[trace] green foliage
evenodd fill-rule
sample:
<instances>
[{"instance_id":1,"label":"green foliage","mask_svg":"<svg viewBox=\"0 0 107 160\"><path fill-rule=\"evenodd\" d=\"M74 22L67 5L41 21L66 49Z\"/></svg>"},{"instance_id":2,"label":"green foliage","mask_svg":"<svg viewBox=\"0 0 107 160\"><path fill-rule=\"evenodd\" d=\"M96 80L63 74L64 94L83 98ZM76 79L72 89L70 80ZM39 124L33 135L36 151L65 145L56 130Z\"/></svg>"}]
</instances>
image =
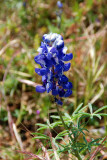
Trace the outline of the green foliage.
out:
<instances>
[{"instance_id":1,"label":"green foliage","mask_svg":"<svg viewBox=\"0 0 107 160\"><path fill-rule=\"evenodd\" d=\"M61 18L61 24L59 28L57 26L57 22L56 9L57 11L56 1L32 0L28 1L16 0L1 0L0 3L0 123L0 142L3 138L4 147L0 148L0 158L13 160L25 159L21 154L17 154L13 151L13 147L16 151L16 143L11 143L10 134L3 137L9 128L7 121L9 120L6 108L8 105L14 122L18 130L19 136L22 136L19 126L22 122L32 133L34 129L31 125L37 124L38 128L34 139L43 139L43 145L45 145L52 154L50 154L51 157L55 155L55 151L52 147L52 143L56 146L58 155L63 159L62 155L68 153L74 154L77 147L79 152L83 157L88 151L92 153L93 149L103 141L97 138L91 139L88 143L87 138L89 127L98 128L105 126L106 135L107 133L107 100L106 92L107 88L106 79L106 71L107 66L105 61L106 59L106 44L107 40L105 23L107 15L106 2L105 0L99 0L95 1L91 0L63 1L63 12ZM35 84L41 84L41 80L33 69L37 67L34 62L34 58L37 54L37 49L40 45L43 33L54 32L61 34L64 38L65 44L68 48L68 52L72 52L74 57L71 66L71 70L66 74L73 83L73 95L67 99L63 99L64 105L62 110L68 112L63 114L64 121L67 126L67 129L63 130L63 125L59 117L56 113L50 116L52 123L48 120L47 120L47 124L43 124L48 118L48 110L53 111L55 110L53 103L47 94L40 95L35 92ZM30 145L27 149L41 155L42 149L37 147L39 145L31 143L31 139L28 135L27 139ZM52 139L44 133L48 129L52 131L58 128L58 132ZM71 142L68 132L76 140ZM4 139L9 138L8 142L9 146L5 145ZM35 110L40 110L40 114L38 116ZM11 44L14 40L18 40L18 42ZM48 147L47 141L50 142ZM104 115L104 119L100 118ZM24 6L24 1L27 4ZM84 106L81 102L84 102ZM33 81L33 85L31 85Z\"/></svg>"},{"instance_id":2,"label":"green foliage","mask_svg":"<svg viewBox=\"0 0 107 160\"><path fill-rule=\"evenodd\" d=\"M65 154L67 152L72 154L78 157L78 154L84 153L84 155L87 150L90 152L91 152L91 148L94 146L98 146L101 144L102 140L102 138L93 139L92 138L90 142L87 141L86 136L86 132L89 132L86 128L88 122L95 117L101 119L101 116L107 116L107 114L102 114L99 112L107 108L107 106L104 106L94 112L93 113L93 108L91 104L90 103L82 108L83 103L82 102L72 114L71 117L69 114L65 113L63 117L64 122L68 129L66 130L61 131L59 134L58 133L54 139L52 136L53 142L51 141L51 137L41 133L35 132L37 133L33 133L34 135L38 135L32 139L40 139L49 140L51 143L51 145L55 145L57 149L57 152L60 156L60 152L61 153ZM42 124L38 123L39 129L36 131L41 131L45 129L52 130L56 127L63 126L60 124L63 124L60 118L60 116L52 116L50 117L58 121L51 123L50 124L48 120L47 123L48 124ZM68 143L65 139L66 135L69 138ZM85 111L88 107L90 112L90 113L85 112ZM62 140L64 144L62 144L58 141L61 140ZM86 118L88 117L88 119L86 122ZM80 140L80 136L81 138L81 143Z\"/></svg>"}]
</instances>

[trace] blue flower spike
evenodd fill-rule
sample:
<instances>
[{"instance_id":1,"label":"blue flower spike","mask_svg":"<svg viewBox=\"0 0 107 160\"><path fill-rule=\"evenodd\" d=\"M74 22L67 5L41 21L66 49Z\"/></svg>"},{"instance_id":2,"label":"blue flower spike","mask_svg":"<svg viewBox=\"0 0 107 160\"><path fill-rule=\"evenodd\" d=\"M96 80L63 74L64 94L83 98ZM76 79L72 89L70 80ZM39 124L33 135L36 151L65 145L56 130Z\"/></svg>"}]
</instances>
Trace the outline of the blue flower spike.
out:
<instances>
[{"instance_id":1,"label":"blue flower spike","mask_svg":"<svg viewBox=\"0 0 107 160\"><path fill-rule=\"evenodd\" d=\"M68 81L70 80L64 75L64 72L68 71L70 69L71 63L64 63L65 61L69 61L73 58L73 54L72 53L66 54L67 49L68 48L64 46L64 41L62 36L56 33L52 33L48 34L44 34L42 40L43 38L43 42L41 42L41 46L37 50L39 53L34 59L36 63L40 65L40 68L35 68L35 72L39 75L42 76L42 80L43 84L41 87L40 85L36 86L36 91L40 93L42 93L46 91L47 93L51 92L54 97L55 102L59 105L61 105L63 104L61 100L62 97L69 97L72 93L72 83Z\"/></svg>"},{"instance_id":2,"label":"blue flower spike","mask_svg":"<svg viewBox=\"0 0 107 160\"><path fill-rule=\"evenodd\" d=\"M58 8L62 8L63 6L63 4L59 1L57 1L57 4Z\"/></svg>"}]
</instances>

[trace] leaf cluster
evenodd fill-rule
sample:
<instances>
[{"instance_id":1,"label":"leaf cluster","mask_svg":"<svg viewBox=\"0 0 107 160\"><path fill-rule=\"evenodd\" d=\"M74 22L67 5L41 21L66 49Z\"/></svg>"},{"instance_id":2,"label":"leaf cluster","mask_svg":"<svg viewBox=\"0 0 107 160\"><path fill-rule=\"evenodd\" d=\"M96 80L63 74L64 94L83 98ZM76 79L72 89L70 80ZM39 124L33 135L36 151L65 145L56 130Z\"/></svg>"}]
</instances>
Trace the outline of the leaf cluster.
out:
<instances>
[{"instance_id":1,"label":"leaf cluster","mask_svg":"<svg viewBox=\"0 0 107 160\"><path fill-rule=\"evenodd\" d=\"M89 132L86 128L86 126L91 119L95 117L99 118L101 121L101 116L107 116L107 114L103 113L99 113L103 110L107 108L107 106L104 106L94 112L93 113L93 108L91 104L90 103L82 108L83 104L80 104L77 108L72 114L71 117L69 114L65 113L63 117L63 119L68 129L66 130L64 130L57 134L56 137L52 137L52 141L51 142L51 137L42 133L34 133L34 135L37 135L32 139L40 139L49 140L51 144L53 143L57 149L57 152L59 155L63 153L64 155L67 152L73 154L74 156L76 151L77 151L81 154L85 154L87 152L85 151L91 152L92 147L95 146L99 146L101 142L102 138L92 139L88 142L87 138L86 137L86 133ZM54 115L50 117L57 121L50 124L49 120L48 122L47 120L47 124L41 124L39 123L37 124L39 127L37 131L41 131L45 129L50 130L54 129L56 127L62 126L62 123L59 116L56 116ZM85 111L88 107L90 112L91 113L86 113ZM88 119L89 120L85 121L87 117Z\"/></svg>"}]
</instances>

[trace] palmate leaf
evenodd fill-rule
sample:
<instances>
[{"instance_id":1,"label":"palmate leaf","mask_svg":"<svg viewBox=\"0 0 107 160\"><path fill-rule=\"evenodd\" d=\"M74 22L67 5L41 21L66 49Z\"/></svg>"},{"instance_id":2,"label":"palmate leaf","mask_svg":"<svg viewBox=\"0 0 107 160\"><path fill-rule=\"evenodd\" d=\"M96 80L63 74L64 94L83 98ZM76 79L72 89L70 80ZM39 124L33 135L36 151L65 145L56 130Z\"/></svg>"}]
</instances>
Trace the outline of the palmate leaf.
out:
<instances>
[{"instance_id":1,"label":"palmate leaf","mask_svg":"<svg viewBox=\"0 0 107 160\"><path fill-rule=\"evenodd\" d=\"M90 153L91 151L91 147L93 146L97 146L101 144L97 142L103 139L101 138L100 138L90 141L92 142L87 142L86 138L85 137L84 135L83 137L84 141L86 145L86 146L83 147L79 150L80 152L87 149L89 150Z\"/></svg>"},{"instance_id":2,"label":"palmate leaf","mask_svg":"<svg viewBox=\"0 0 107 160\"><path fill-rule=\"evenodd\" d=\"M85 116L81 118L91 117L90 116L92 115L90 113L80 112L78 112L78 113L73 116L75 117L72 117L72 121L74 121L82 115L83 116Z\"/></svg>"}]
</instances>

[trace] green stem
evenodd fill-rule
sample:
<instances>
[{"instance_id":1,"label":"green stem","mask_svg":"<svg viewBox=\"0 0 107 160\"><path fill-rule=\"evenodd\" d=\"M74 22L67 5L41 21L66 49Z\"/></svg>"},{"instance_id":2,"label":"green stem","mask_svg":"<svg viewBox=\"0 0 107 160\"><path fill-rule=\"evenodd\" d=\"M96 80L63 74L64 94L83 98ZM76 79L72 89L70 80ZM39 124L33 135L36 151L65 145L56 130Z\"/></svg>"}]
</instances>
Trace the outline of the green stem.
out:
<instances>
[{"instance_id":1,"label":"green stem","mask_svg":"<svg viewBox=\"0 0 107 160\"><path fill-rule=\"evenodd\" d=\"M75 154L75 156L79 159L77 160L82 160L81 156L80 155L78 149Z\"/></svg>"},{"instance_id":2,"label":"green stem","mask_svg":"<svg viewBox=\"0 0 107 160\"><path fill-rule=\"evenodd\" d=\"M70 138L72 143L77 143L75 142L74 141L74 140L71 136L71 135L68 130L68 128L64 121L61 113L59 109L59 107L60 106L56 105L57 111L59 115L61 120L64 127L68 132L68 134ZM78 148L76 151L75 149L75 154L72 155L74 155L79 159L77 160L82 160L82 159L79 153ZM75 147L77 148L76 145Z\"/></svg>"},{"instance_id":3,"label":"green stem","mask_svg":"<svg viewBox=\"0 0 107 160\"><path fill-rule=\"evenodd\" d=\"M58 105L56 105L57 111L59 115L63 125L66 130L68 130L68 128L65 123L63 119L62 115L59 109Z\"/></svg>"}]
</instances>

